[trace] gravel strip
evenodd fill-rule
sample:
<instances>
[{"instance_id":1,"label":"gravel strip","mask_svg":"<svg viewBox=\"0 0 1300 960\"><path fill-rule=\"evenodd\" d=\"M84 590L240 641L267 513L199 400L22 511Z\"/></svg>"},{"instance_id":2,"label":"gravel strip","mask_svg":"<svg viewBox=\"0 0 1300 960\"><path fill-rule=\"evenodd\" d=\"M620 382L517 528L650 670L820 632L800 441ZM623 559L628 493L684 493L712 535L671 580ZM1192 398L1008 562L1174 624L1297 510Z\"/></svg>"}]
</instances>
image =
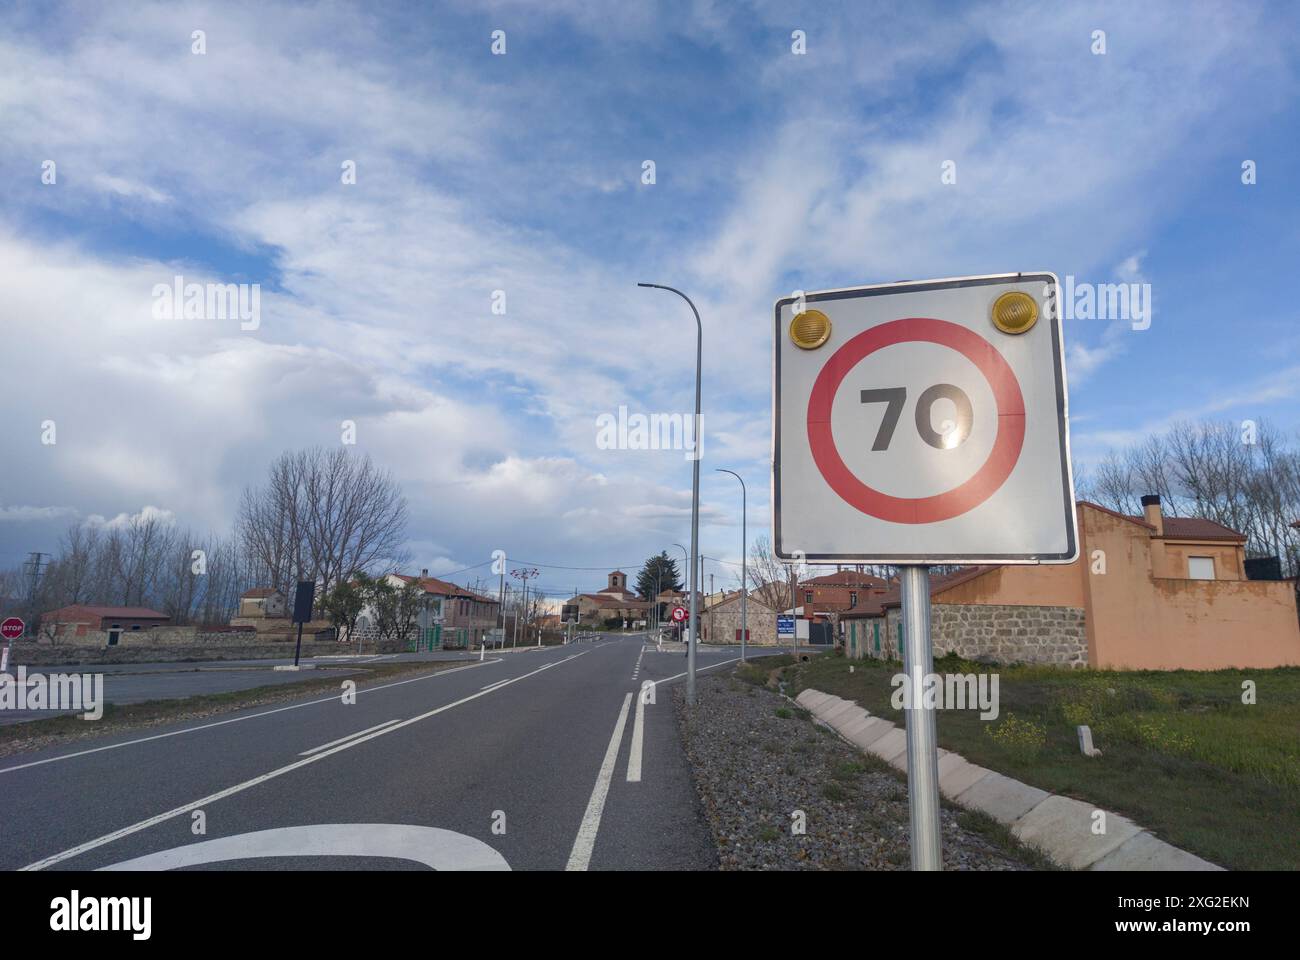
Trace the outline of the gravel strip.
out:
<instances>
[{"instance_id":1,"label":"gravel strip","mask_svg":"<svg viewBox=\"0 0 1300 960\"><path fill-rule=\"evenodd\" d=\"M688 715L681 684L673 690L676 712L703 809L716 842L722 870L910 870L909 811L905 779L877 758L865 756L828 728L812 722L809 714L776 692L730 676L700 678L696 708ZM958 824L959 811L945 807L941 813L942 845L946 870L1022 870L1035 868L1006 843L992 841ZM793 811L804 812L807 832L793 835Z\"/></svg>"}]
</instances>

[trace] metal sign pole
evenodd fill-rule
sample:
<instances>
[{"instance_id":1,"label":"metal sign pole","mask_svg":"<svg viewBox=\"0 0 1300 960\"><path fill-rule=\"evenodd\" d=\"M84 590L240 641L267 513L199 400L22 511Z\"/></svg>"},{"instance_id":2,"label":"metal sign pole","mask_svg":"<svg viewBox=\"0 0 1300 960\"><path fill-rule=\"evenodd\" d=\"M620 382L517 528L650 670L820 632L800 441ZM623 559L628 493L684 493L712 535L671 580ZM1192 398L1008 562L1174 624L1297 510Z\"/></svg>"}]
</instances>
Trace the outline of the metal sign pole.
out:
<instances>
[{"instance_id":1,"label":"metal sign pole","mask_svg":"<svg viewBox=\"0 0 1300 960\"><path fill-rule=\"evenodd\" d=\"M901 584L901 611L905 648L904 667L911 694L906 710L906 733L911 839L911 861L913 870L933 871L942 870L937 762L937 736L935 710L926 708L920 700L921 681L934 671L930 627L930 587L927 567L923 565L907 565L899 567Z\"/></svg>"}]
</instances>

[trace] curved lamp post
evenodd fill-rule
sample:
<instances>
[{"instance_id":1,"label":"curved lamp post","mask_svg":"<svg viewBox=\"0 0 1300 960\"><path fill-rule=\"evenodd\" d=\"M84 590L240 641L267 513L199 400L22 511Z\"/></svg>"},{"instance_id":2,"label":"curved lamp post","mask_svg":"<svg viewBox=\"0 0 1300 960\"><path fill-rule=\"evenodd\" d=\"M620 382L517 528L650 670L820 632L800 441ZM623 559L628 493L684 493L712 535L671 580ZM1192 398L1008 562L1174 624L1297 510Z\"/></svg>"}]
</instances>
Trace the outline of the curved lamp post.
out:
<instances>
[{"instance_id":1,"label":"curved lamp post","mask_svg":"<svg viewBox=\"0 0 1300 960\"><path fill-rule=\"evenodd\" d=\"M687 692L686 696L688 705L695 704L696 672L696 654L699 628L698 609L698 575L695 571L698 554L699 500L699 464L701 452L701 374L702 352L702 325L698 311L688 296L674 288L654 283L637 283L641 287L661 289L674 293L685 300L692 310L697 326L697 343L695 381L694 441L691 536L691 550L690 637L688 650Z\"/></svg>"}]
</instances>

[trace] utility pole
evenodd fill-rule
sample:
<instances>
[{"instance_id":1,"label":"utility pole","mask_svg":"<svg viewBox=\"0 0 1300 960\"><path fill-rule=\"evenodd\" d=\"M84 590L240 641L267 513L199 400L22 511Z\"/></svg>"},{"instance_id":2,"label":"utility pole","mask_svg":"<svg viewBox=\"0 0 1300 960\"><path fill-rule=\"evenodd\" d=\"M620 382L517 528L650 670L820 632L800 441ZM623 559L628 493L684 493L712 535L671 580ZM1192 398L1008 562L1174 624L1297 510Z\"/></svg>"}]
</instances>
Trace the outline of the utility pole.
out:
<instances>
[{"instance_id":1,"label":"utility pole","mask_svg":"<svg viewBox=\"0 0 1300 960\"><path fill-rule=\"evenodd\" d=\"M524 627L525 635L525 642L527 642L528 612L527 606L528 588L528 580L538 576L540 572L537 568L519 568L511 571L511 576L523 582ZM515 635L513 645L517 648L518 634L518 612L517 610Z\"/></svg>"},{"instance_id":2,"label":"utility pole","mask_svg":"<svg viewBox=\"0 0 1300 960\"><path fill-rule=\"evenodd\" d=\"M505 615L504 605L505 599L505 585L504 581L505 573L505 556L503 555L500 561L500 567L499 574L500 578L499 591L499 608L501 639L501 647L504 648L504 637Z\"/></svg>"},{"instance_id":3,"label":"utility pole","mask_svg":"<svg viewBox=\"0 0 1300 960\"><path fill-rule=\"evenodd\" d=\"M43 567L48 561L50 555L40 552L30 552L28 560L24 563L24 568L29 578L28 596L27 600L28 612L27 622L29 629L36 621L36 599L38 586Z\"/></svg>"}]
</instances>

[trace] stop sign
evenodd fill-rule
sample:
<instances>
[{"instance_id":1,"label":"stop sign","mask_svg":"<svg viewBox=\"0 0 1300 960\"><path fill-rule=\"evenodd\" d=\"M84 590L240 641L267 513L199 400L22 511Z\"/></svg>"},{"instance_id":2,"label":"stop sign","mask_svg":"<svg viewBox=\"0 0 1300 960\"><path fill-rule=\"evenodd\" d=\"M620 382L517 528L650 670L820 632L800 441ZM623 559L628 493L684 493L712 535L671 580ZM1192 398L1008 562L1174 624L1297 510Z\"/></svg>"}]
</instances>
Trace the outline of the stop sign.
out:
<instances>
[{"instance_id":1,"label":"stop sign","mask_svg":"<svg viewBox=\"0 0 1300 960\"><path fill-rule=\"evenodd\" d=\"M22 619L15 617L8 617L0 625L0 637L6 640L12 640L20 638L24 635L25 629L25 624Z\"/></svg>"}]
</instances>

